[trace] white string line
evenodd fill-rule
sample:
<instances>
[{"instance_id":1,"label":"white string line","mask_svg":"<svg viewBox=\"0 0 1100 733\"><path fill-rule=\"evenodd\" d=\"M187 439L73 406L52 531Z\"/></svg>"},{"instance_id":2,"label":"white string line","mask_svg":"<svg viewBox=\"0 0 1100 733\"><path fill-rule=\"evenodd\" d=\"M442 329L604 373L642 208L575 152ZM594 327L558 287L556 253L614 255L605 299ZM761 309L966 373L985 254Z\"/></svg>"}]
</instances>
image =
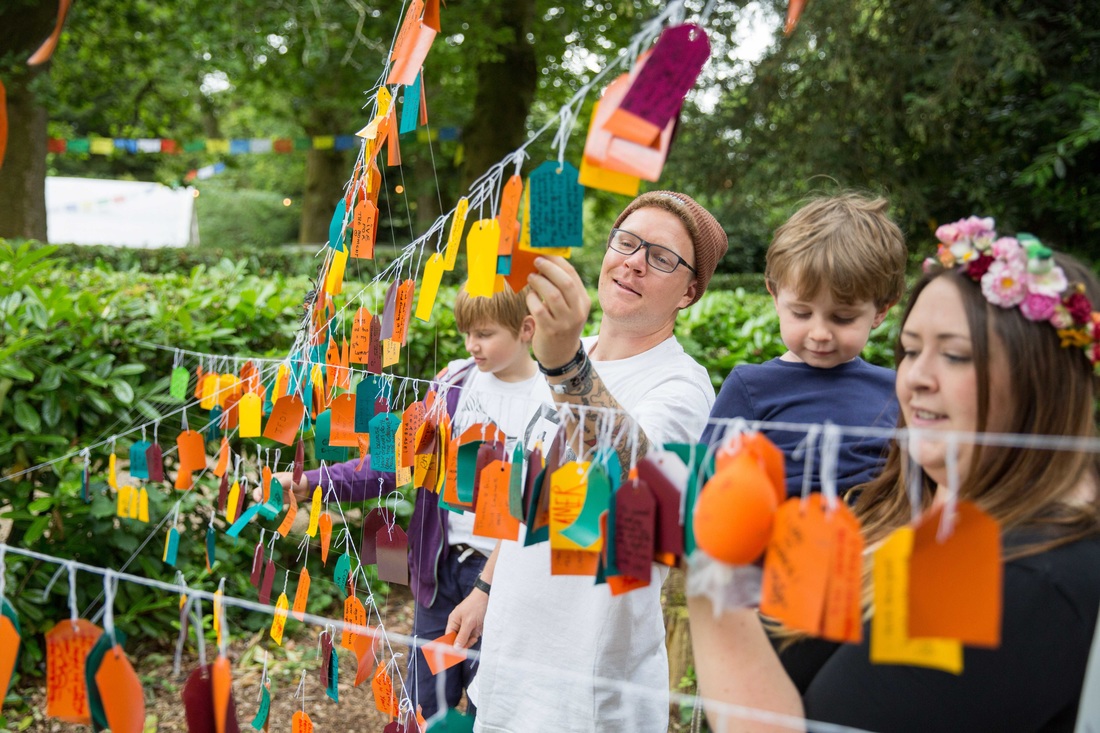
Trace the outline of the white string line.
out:
<instances>
[{"instance_id":1,"label":"white string line","mask_svg":"<svg viewBox=\"0 0 1100 733\"><path fill-rule=\"evenodd\" d=\"M652 698L653 694L668 695L673 701L690 702L699 699L716 710L720 710L735 718L769 723L794 730L810 729L833 733L867 733L861 729L831 724L808 721L802 718L749 707L724 703L706 698L670 691L662 686L658 691L645 685L624 680L590 675L570 669L557 669L549 665L512 659L502 659L502 666L528 671L553 669L555 674L593 684L598 689L609 689L624 693L626 697ZM110 575L113 580L127 582L192 597L214 601L214 593L183 584L166 582L132 575L0 543L1 554L9 553L80 570L90 574L103 576ZM347 623L343 618L336 619L305 612L301 623L323 628L327 626L387 642L394 640L411 648L425 647L433 642L397 632L387 632L383 625L373 627ZM218 598L221 605L273 616L276 607L223 594ZM479 659L480 653L473 650L454 649L452 653L464 653L471 659ZM392 665L399 670L401 665Z\"/></svg>"}]
</instances>

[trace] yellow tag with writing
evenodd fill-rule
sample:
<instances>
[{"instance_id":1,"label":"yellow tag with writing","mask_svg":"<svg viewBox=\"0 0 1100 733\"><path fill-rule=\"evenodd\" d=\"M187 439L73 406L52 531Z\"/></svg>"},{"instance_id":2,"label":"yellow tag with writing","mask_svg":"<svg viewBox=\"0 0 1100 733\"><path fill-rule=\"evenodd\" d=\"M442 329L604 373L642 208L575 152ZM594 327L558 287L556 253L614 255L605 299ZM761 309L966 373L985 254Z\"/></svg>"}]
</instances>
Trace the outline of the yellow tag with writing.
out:
<instances>
[{"instance_id":1,"label":"yellow tag with writing","mask_svg":"<svg viewBox=\"0 0 1100 733\"><path fill-rule=\"evenodd\" d=\"M312 496L309 521L307 529L307 534L311 537L316 537L318 533L322 496L321 488L319 486L314 489Z\"/></svg>"},{"instance_id":2,"label":"yellow tag with writing","mask_svg":"<svg viewBox=\"0 0 1100 733\"><path fill-rule=\"evenodd\" d=\"M237 510L240 500L240 493L241 489L238 481L235 480L228 493L225 516L227 522L231 524L236 520Z\"/></svg>"},{"instance_id":3,"label":"yellow tag with writing","mask_svg":"<svg viewBox=\"0 0 1100 733\"><path fill-rule=\"evenodd\" d=\"M343 251L333 250L333 257L326 276L325 287L326 292L330 295L339 295L342 291L346 265L349 257L349 253L346 248Z\"/></svg>"},{"instance_id":4,"label":"yellow tag with writing","mask_svg":"<svg viewBox=\"0 0 1100 733\"><path fill-rule=\"evenodd\" d=\"M221 647L223 643L221 620L222 614L222 599L223 595L220 587L213 595L213 625L216 636L217 646Z\"/></svg>"},{"instance_id":5,"label":"yellow tag with writing","mask_svg":"<svg viewBox=\"0 0 1100 733\"><path fill-rule=\"evenodd\" d=\"M382 339L382 366L387 367L398 363L400 359L400 344L398 341L389 339Z\"/></svg>"},{"instance_id":6,"label":"yellow tag with writing","mask_svg":"<svg viewBox=\"0 0 1100 733\"><path fill-rule=\"evenodd\" d=\"M202 394L200 403L200 407L205 410L211 410L217 404L218 388L218 374L211 373L204 376L202 384Z\"/></svg>"},{"instance_id":7,"label":"yellow tag with writing","mask_svg":"<svg viewBox=\"0 0 1100 733\"><path fill-rule=\"evenodd\" d=\"M137 519L144 523L149 523L149 499L147 491L143 486L138 493L138 504Z\"/></svg>"},{"instance_id":8,"label":"yellow tag with writing","mask_svg":"<svg viewBox=\"0 0 1100 733\"><path fill-rule=\"evenodd\" d=\"M261 436L262 401L258 394L250 392L242 396L238 403L239 425L239 438L256 438Z\"/></svg>"},{"instance_id":9,"label":"yellow tag with writing","mask_svg":"<svg viewBox=\"0 0 1100 733\"><path fill-rule=\"evenodd\" d=\"M425 265L424 272L421 282L420 293L415 313L416 318L425 322L429 321L437 297L438 291L445 268L445 263L443 255L439 253L433 253L428 259Z\"/></svg>"},{"instance_id":10,"label":"yellow tag with writing","mask_svg":"<svg viewBox=\"0 0 1100 733\"><path fill-rule=\"evenodd\" d=\"M454 269L459 251L463 232L465 227L469 203L467 197L462 197L458 202L455 209L444 253L444 269L450 272Z\"/></svg>"},{"instance_id":11,"label":"yellow tag with writing","mask_svg":"<svg viewBox=\"0 0 1100 733\"><path fill-rule=\"evenodd\" d=\"M275 643L281 646L288 610L288 599L285 593L281 593L276 604L276 608L270 631L270 636Z\"/></svg>"},{"instance_id":12,"label":"yellow tag with writing","mask_svg":"<svg viewBox=\"0 0 1100 733\"><path fill-rule=\"evenodd\" d=\"M584 506L587 489L587 478L588 462L580 463L575 461L564 464L551 475L549 485L550 543L551 549L561 549L578 550L589 549L574 542L561 533L576 521Z\"/></svg>"},{"instance_id":13,"label":"yellow tag with writing","mask_svg":"<svg viewBox=\"0 0 1100 733\"><path fill-rule=\"evenodd\" d=\"M396 470L395 477L395 484L399 487L409 484L412 480L412 468L408 467L402 467L398 466Z\"/></svg>"},{"instance_id":14,"label":"yellow tag with writing","mask_svg":"<svg viewBox=\"0 0 1100 733\"><path fill-rule=\"evenodd\" d=\"M118 490L116 460L116 456L113 451L109 456L108 472L107 481L109 486L113 489Z\"/></svg>"},{"instance_id":15,"label":"yellow tag with writing","mask_svg":"<svg viewBox=\"0 0 1100 733\"><path fill-rule=\"evenodd\" d=\"M130 495L133 489L128 485L124 485L118 488L116 503L116 516L123 518L129 517Z\"/></svg>"},{"instance_id":16,"label":"yellow tag with writing","mask_svg":"<svg viewBox=\"0 0 1100 733\"><path fill-rule=\"evenodd\" d=\"M467 238L467 252L468 278L465 285L468 295L472 297L492 297L494 288L500 233L500 223L495 219L483 219L474 223Z\"/></svg>"},{"instance_id":17,"label":"yellow tag with writing","mask_svg":"<svg viewBox=\"0 0 1100 733\"><path fill-rule=\"evenodd\" d=\"M914 531L911 527L903 527L894 531L874 553L873 566L874 612L871 623L870 658L875 664L902 664L932 668L959 675L963 668L962 645L956 640L937 638L911 638L908 634L908 579L909 558L912 551Z\"/></svg>"}]
</instances>

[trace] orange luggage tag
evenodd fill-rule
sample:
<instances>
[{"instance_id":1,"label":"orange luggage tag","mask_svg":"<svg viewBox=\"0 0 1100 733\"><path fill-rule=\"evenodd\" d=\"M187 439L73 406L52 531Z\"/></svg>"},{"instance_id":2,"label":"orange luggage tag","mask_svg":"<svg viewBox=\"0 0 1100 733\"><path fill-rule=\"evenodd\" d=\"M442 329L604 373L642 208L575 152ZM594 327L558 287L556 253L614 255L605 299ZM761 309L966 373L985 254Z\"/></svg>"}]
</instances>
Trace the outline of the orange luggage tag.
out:
<instances>
[{"instance_id":1,"label":"orange luggage tag","mask_svg":"<svg viewBox=\"0 0 1100 733\"><path fill-rule=\"evenodd\" d=\"M436 675L466 660L466 654L455 651L454 643L458 632L451 632L427 643L422 650L432 675Z\"/></svg>"},{"instance_id":2,"label":"orange luggage tag","mask_svg":"<svg viewBox=\"0 0 1100 733\"><path fill-rule=\"evenodd\" d=\"M512 463L496 460L489 464L482 470L476 500L473 534L480 536L501 539L518 540L519 521L509 513L508 504L512 472L522 470L522 463L518 468Z\"/></svg>"},{"instance_id":3,"label":"orange luggage tag","mask_svg":"<svg viewBox=\"0 0 1100 733\"><path fill-rule=\"evenodd\" d=\"M108 725L112 733L143 733L145 721L145 707L143 689L140 681L121 646L116 642L104 655L94 677ZM113 607L115 592L115 578L113 572L107 571L104 576L105 611L104 622L104 633L114 641Z\"/></svg>"},{"instance_id":4,"label":"orange luggage tag","mask_svg":"<svg viewBox=\"0 0 1100 733\"><path fill-rule=\"evenodd\" d=\"M263 435L265 438L288 445L292 444L305 416L305 407L298 394L287 394L277 400L268 419Z\"/></svg>"},{"instance_id":5,"label":"orange luggage tag","mask_svg":"<svg viewBox=\"0 0 1100 733\"><path fill-rule=\"evenodd\" d=\"M75 568L70 567L70 619L61 621L45 634L47 665L47 717L56 718L69 722L87 725L91 723L91 717L84 669L87 656L104 631L87 620L77 618L75 606ZM0 690L6 689L6 685L1 685Z\"/></svg>"}]
</instances>

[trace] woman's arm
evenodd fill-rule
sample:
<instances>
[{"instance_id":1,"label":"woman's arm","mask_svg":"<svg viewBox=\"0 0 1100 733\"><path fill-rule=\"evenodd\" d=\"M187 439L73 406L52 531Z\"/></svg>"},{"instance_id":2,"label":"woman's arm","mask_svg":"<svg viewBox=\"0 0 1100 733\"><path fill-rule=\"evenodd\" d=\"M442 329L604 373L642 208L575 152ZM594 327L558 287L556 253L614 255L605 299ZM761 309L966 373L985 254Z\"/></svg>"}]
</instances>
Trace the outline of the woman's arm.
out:
<instances>
[{"instance_id":1,"label":"woman's arm","mask_svg":"<svg viewBox=\"0 0 1100 733\"><path fill-rule=\"evenodd\" d=\"M710 600L704 596L692 596L688 601L695 666L699 687L711 726L715 731L755 733L804 729L804 714L801 699L794 685L783 668L767 636L755 610L744 608L726 610L716 618ZM716 703L746 708L740 711Z\"/></svg>"}]
</instances>

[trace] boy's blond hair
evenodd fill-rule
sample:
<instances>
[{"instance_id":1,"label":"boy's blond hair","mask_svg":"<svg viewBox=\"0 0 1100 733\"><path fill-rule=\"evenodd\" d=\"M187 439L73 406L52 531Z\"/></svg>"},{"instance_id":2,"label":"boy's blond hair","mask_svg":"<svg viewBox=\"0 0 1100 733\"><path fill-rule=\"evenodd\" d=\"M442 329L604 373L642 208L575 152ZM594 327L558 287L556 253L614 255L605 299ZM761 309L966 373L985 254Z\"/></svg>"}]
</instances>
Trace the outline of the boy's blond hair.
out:
<instances>
[{"instance_id":1,"label":"boy's blond hair","mask_svg":"<svg viewBox=\"0 0 1100 733\"><path fill-rule=\"evenodd\" d=\"M456 297L454 312L456 327L459 332L464 333L483 325L498 324L509 329L514 336L519 334L524 319L529 313L526 302L526 297L531 288L527 285L516 294L506 282L503 291L494 294L490 297L470 297L464 287L460 288Z\"/></svg>"},{"instance_id":2,"label":"boy's blond hair","mask_svg":"<svg viewBox=\"0 0 1100 733\"><path fill-rule=\"evenodd\" d=\"M873 302L876 308L881 309L896 303L904 293L907 251L901 230L887 214L888 202L883 198L870 198L853 192L811 200L777 230L766 254L765 280L773 295L781 288L792 288L800 299L812 299L826 286L835 300L841 303Z\"/></svg>"}]
</instances>

